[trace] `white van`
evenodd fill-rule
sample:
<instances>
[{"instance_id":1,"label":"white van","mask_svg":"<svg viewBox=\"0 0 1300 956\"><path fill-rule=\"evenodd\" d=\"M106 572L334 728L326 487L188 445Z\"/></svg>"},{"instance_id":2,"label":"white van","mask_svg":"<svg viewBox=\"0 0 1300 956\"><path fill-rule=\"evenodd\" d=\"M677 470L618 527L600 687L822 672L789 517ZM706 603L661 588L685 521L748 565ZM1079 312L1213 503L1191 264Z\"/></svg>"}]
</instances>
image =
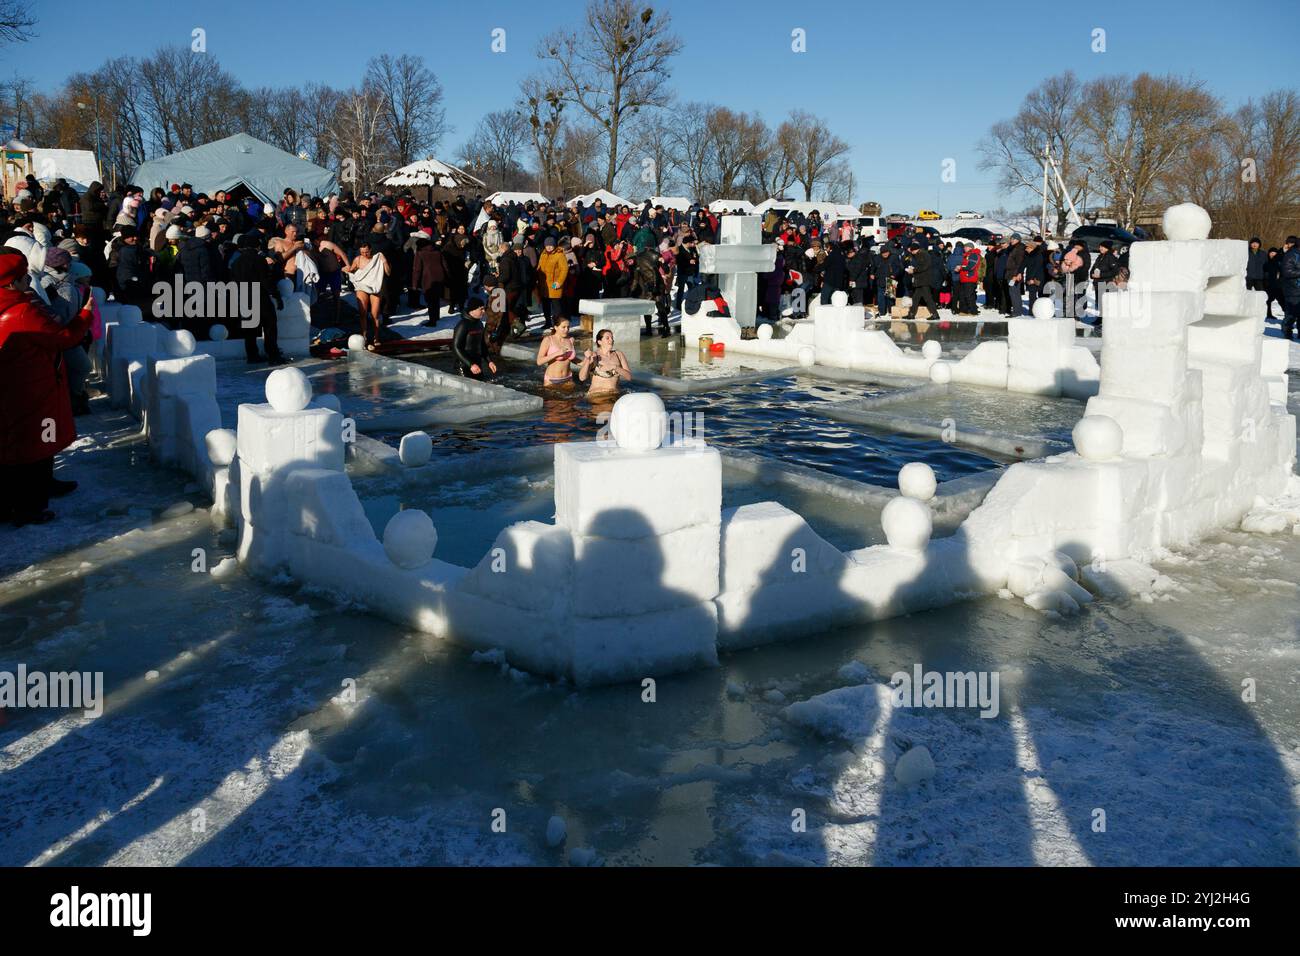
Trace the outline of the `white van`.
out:
<instances>
[{"instance_id":1,"label":"white van","mask_svg":"<svg viewBox=\"0 0 1300 956\"><path fill-rule=\"evenodd\" d=\"M885 217L875 216L860 216L857 220L858 234L863 238L871 238L876 245L886 243L888 236L888 224Z\"/></svg>"}]
</instances>

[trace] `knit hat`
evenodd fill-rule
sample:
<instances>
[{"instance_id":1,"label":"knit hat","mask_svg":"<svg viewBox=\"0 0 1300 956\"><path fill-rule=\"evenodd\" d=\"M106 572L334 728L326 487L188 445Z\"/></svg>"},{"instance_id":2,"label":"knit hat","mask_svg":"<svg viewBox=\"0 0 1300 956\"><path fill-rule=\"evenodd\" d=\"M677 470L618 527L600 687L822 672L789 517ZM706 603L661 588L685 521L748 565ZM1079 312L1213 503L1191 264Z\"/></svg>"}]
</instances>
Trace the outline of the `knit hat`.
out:
<instances>
[{"instance_id":1,"label":"knit hat","mask_svg":"<svg viewBox=\"0 0 1300 956\"><path fill-rule=\"evenodd\" d=\"M525 243L525 237L521 233L517 233L512 240L512 244L517 247L522 247Z\"/></svg>"},{"instance_id":2,"label":"knit hat","mask_svg":"<svg viewBox=\"0 0 1300 956\"><path fill-rule=\"evenodd\" d=\"M69 254L66 250L56 247L50 247L45 250L44 259L44 265L46 269L50 269L62 272L66 272L70 266L72 260Z\"/></svg>"},{"instance_id":3,"label":"knit hat","mask_svg":"<svg viewBox=\"0 0 1300 956\"><path fill-rule=\"evenodd\" d=\"M201 225L196 228L194 236L201 239L210 236L211 232L209 228L205 225Z\"/></svg>"},{"instance_id":4,"label":"knit hat","mask_svg":"<svg viewBox=\"0 0 1300 956\"><path fill-rule=\"evenodd\" d=\"M177 225L173 224L166 229L165 238L169 240L173 240L181 238L182 234L181 228Z\"/></svg>"},{"instance_id":5,"label":"knit hat","mask_svg":"<svg viewBox=\"0 0 1300 956\"><path fill-rule=\"evenodd\" d=\"M548 248L554 247L556 243L554 237L548 236L544 239L544 246Z\"/></svg>"}]
</instances>

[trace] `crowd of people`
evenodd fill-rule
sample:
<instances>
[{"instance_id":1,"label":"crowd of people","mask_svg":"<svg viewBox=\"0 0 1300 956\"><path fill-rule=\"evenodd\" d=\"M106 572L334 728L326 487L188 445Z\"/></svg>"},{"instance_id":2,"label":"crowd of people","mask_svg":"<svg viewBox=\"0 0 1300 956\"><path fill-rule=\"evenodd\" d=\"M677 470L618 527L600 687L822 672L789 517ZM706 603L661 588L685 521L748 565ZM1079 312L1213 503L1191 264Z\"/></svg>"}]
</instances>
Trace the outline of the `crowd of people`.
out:
<instances>
[{"instance_id":1,"label":"crowd of people","mask_svg":"<svg viewBox=\"0 0 1300 956\"><path fill-rule=\"evenodd\" d=\"M456 318L452 349L459 373L478 379L495 373L501 346L540 312L547 339L537 358L549 385L569 378L572 362L593 391L614 389L630 375L626 358L599 331L580 361L568 331L583 299L636 297L654 301L646 332L669 337L674 311L727 307L712 277L700 273L700 244L717 242L721 217L707 208L530 202L500 204L462 196L427 203L393 191L311 197L287 188L277 202L265 202L245 188L208 195L183 182L148 190L125 183L110 191L96 181L80 194L62 179L47 189L30 175L9 206L0 211L3 260L0 309L0 508L16 523L49 520L48 499L72 489L52 476L52 457L75 436L74 416L87 412L88 348L98 329L88 291L91 284L158 321L205 338L216 323L243 340L248 362L282 363L275 318L283 279L316 302L314 315L341 323L346 292L355 293L358 322L368 348L377 349L387 323L397 314L427 308L429 325ZM947 239L923 225L907 227L883 242L851 220L825 221L816 213L769 211L763 218L763 241L776 245L775 269L759 276L759 312L766 321L805 316L814 297L828 303L837 291L879 315L893 314L897 300L908 298L907 318L947 307L956 315L978 315L981 291L984 309L1017 317L1056 284L1062 289L1065 314L1082 316L1088 283L1126 285L1127 251L1103 242L1095 256L1081 240L1059 243L1016 233L983 244ZM1283 306L1285 337L1295 334L1300 316L1300 249L1294 236L1280 248L1265 250L1257 239L1250 242L1247 284ZM253 316L170 314L155 289L177 279L247 286L238 301L257 301ZM53 420L53 436L32 430Z\"/></svg>"}]
</instances>

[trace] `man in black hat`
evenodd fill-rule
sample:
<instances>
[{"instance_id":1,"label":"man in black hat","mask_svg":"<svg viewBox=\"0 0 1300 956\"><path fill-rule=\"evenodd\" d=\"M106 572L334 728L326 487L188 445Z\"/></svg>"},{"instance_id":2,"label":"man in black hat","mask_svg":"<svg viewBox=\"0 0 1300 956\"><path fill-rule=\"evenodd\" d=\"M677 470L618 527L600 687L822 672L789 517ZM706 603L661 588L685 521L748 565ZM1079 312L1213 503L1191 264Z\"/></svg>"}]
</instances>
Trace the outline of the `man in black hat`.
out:
<instances>
[{"instance_id":1,"label":"man in black hat","mask_svg":"<svg viewBox=\"0 0 1300 956\"><path fill-rule=\"evenodd\" d=\"M1009 313L1013 317L1021 317L1023 313L1022 288L1024 262L1026 251L1021 241L1022 237L1018 232L1012 232L1009 241L1005 271L1005 280Z\"/></svg>"},{"instance_id":2,"label":"man in black hat","mask_svg":"<svg viewBox=\"0 0 1300 956\"><path fill-rule=\"evenodd\" d=\"M1289 340L1300 322L1300 238L1292 234L1285 241L1279 269L1284 315L1282 327L1282 337Z\"/></svg>"},{"instance_id":3,"label":"man in black hat","mask_svg":"<svg viewBox=\"0 0 1300 956\"><path fill-rule=\"evenodd\" d=\"M480 380L485 377L485 369L493 375L497 374L497 367L490 357L486 329L483 323L487 300L481 293L475 292L468 297L462 317L455 327L453 334L452 348L457 366L457 371L461 376Z\"/></svg>"},{"instance_id":4,"label":"man in black hat","mask_svg":"<svg viewBox=\"0 0 1300 956\"><path fill-rule=\"evenodd\" d=\"M918 239L912 239L909 244L906 271L910 277L912 286L911 305L906 316L908 320L915 319L920 305L924 303L929 312L929 319L937 316L937 307L934 295L935 282L933 261L928 251L924 249Z\"/></svg>"}]
</instances>

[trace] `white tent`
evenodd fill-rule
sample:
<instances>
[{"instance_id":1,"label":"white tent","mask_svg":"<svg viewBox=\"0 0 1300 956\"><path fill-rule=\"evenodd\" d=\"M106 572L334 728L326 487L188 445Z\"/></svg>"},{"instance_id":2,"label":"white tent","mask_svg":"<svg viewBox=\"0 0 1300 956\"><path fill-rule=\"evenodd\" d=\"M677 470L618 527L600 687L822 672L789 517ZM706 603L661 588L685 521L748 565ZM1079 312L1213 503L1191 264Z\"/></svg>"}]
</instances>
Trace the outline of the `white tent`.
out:
<instances>
[{"instance_id":1,"label":"white tent","mask_svg":"<svg viewBox=\"0 0 1300 956\"><path fill-rule=\"evenodd\" d=\"M652 208L656 206L662 206L666 209L672 209L683 212L687 211L693 203L689 198L682 197L654 196L649 199Z\"/></svg>"},{"instance_id":2,"label":"white tent","mask_svg":"<svg viewBox=\"0 0 1300 956\"><path fill-rule=\"evenodd\" d=\"M598 199L602 201L606 207L612 206L635 205L605 189L597 189L591 193L577 196L569 200L565 205L574 206L581 201L585 207L590 206Z\"/></svg>"},{"instance_id":3,"label":"white tent","mask_svg":"<svg viewBox=\"0 0 1300 956\"><path fill-rule=\"evenodd\" d=\"M230 191L243 184L263 202L279 202L286 188L316 196L323 196L337 191L337 180L334 173L243 133L239 133L219 140L143 163L134 172L130 182L148 191L155 187L168 188L171 183L190 183L197 193L212 194L220 190Z\"/></svg>"},{"instance_id":4,"label":"white tent","mask_svg":"<svg viewBox=\"0 0 1300 956\"><path fill-rule=\"evenodd\" d=\"M752 214L756 211L754 204L746 200L740 199L733 200L723 199L713 201L709 205L709 211L716 213L725 211L732 212L739 211L748 214Z\"/></svg>"},{"instance_id":5,"label":"white tent","mask_svg":"<svg viewBox=\"0 0 1300 956\"><path fill-rule=\"evenodd\" d=\"M823 221L828 222L844 219L857 219L862 215L857 208L848 204L839 204L827 201L814 201L810 202L767 199L752 209L754 215L764 215L773 208L783 212L799 212L807 216L814 210L818 211Z\"/></svg>"},{"instance_id":6,"label":"white tent","mask_svg":"<svg viewBox=\"0 0 1300 956\"><path fill-rule=\"evenodd\" d=\"M525 204L529 202L538 203L549 203L549 198L538 192L522 192L498 191L486 197L485 202L489 202L502 205L512 203Z\"/></svg>"},{"instance_id":7,"label":"white tent","mask_svg":"<svg viewBox=\"0 0 1300 956\"><path fill-rule=\"evenodd\" d=\"M439 187L449 189L462 189L485 188L485 184L480 180L461 170L430 157L397 169L381 181L385 185L399 187Z\"/></svg>"},{"instance_id":8,"label":"white tent","mask_svg":"<svg viewBox=\"0 0 1300 956\"><path fill-rule=\"evenodd\" d=\"M90 150L33 148L32 155L35 174L42 183L47 185L61 178L79 192L85 192L91 183L100 180L94 153Z\"/></svg>"}]
</instances>

